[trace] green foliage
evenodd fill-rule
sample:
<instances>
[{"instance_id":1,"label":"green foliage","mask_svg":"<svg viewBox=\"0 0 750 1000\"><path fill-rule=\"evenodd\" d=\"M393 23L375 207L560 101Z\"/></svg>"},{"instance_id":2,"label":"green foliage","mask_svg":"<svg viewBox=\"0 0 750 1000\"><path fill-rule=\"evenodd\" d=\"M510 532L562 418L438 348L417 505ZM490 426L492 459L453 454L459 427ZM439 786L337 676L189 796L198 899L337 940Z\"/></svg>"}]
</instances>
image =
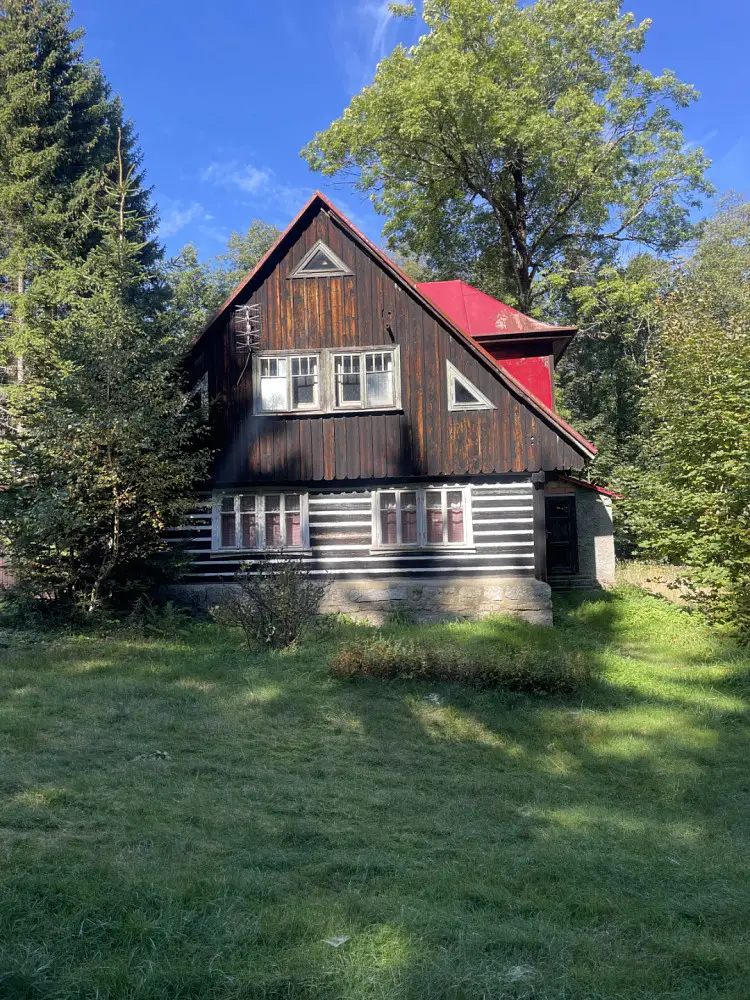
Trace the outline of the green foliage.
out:
<instances>
[{"instance_id":1,"label":"green foliage","mask_svg":"<svg viewBox=\"0 0 750 1000\"><path fill-rule=\"evenodd\" d=\"M156 223L138 172L139 158L129 124L123 122L121 105L113 98L97 64L84 62L80 44L82 31L70 29L71 7L61 0L7 0L0 9L0 232L0 316L4 320L2 338L4 351L23 376L35 347L48 342L50 316L60 309L59 292L60 270L66 260L83 257L99 239L94 209L102 193L102 178L115 175L120 141L133 168L132 203L127 207L141 217L144 238L140 253L144 261L153 260L157 248L147 240Z\"/></svg>"},{"instance_id":2,"label":"green foliage","mask_svg":"<svg viewBox=\"0 0 750 1000\"><path fill-rule=\"evenodd\" d=\"M184 635L191 621L187 611L172 601L158 603L144 594L136 599L122 626L126 633L147 638L174 638Z\"/></svg>"},{"instance_id":3,"label":"green foliage","mask_svg":"<svg viewBox=\"0 0 750 1000\"><path fill-rule=\"evenodd\" d=\"M444 642L439 645L400 640L381 635L344 646L329 662L331 676L347 679L369 677L384 680L412 680L461 684L476 688L503 688L513 691L537 694L564 694L574 691L591 680L590 666L584 654L559 647L555 649L539 649L532 646L498 645L492 650L484 649L481 656L457 643Z\"/></svg>"},{"instance_id":4,"label":"green foliage","mask_svg":"<svg viewBox=\"0 0 750 1000\"><path fill-rule=\"evenodd\" d=\"M313 579L309 572L297 559L286 558L282 561L268 561L245 564L228 590L222 603L212 609L212 615L219 624L242 630L249 649L260 647L284 649L296 643L315 626L322 601L325 595L325 584Z\"/></svg>"},{"instance_id":5,"label":"green foliage","mask_svg":"<svg viewBox=\"0 0 750 1000\"><path fill-rule=\"evenodd\" d=\"M104 601L144 587L167 573L173 562L162 540L163 529L179 516L185 494L204 465L176 372L178 342L165 309L168 293L159 269L160 249L152 238L157 219L141 174L141 155L119 101L113 98L97 64L83 62L80 31L70 29L71 7L60 0L10 0L0 8L0 271L0 363L10 375L3 390L5 433L0 442L0 516L3 545L18 586L18 601L31 600L44 614L98 609Z\"/></svg>"},{"instance_id":6,"label":"green foliage","mask_svg":"<svg viewBox=\"0 0 750 1000\"><path fill-rule=\"evenodd\" d=\"M262 220L254 219L244 234L234 231L230 235L225 252L219 255L216 261L217 267L217 278L224 291L224 296L228 295L247 275L261 259L281 234L277 227Z\"/></svg>"},{"instance_id":7,"label":"green foliage","mask_svg":"<svg viewBox=\"0 0 750 1000\"><path fill-rule=\"evenodd\" d=\"M177 256L165 264L164 279L170 291L168 307L174 329L179 331L186 348L202 330L209 317L218 309L224 297L223 285L210 265L200 260L198 248L191 243L183 247Z\"/></svg>"},{"instance_id":8,"label":"green foliage","mask_svg":"<svg viewBox=\"0 0 750 1000\"><path fill-rule=\"evenodd\" d=\"M715 218L708 223L694 255L678 278L675 290L664 303L660 319L661 331L648 381L645 402L646 425L639 466L621 469L618 481L628 497L623 506L631 532L646 555L693 566L694 599L715 618L750 629L750 203L726 202Z\"/></svg>"},{"instance_id":9,"label":"green foliage","mask_svg":"<svg viewBox=\"0 0 750 1000\"><path fill-rule=\"evenodd\" d=\"M171 561L163 535L166 527L179 521L189 491L204 467L204 453L195 447L195 426L178 385L176 348L161 305L164 295L156 266L144 264L144 220L129 206L137 202L135 165L126 163L123 147L117 177L102 179L102 195L95 215L99 240L84 257L61 264L58 276L59 302L66 305L47 325L50 339L46 346L29 340L25 379L6 388L12 427L0 445L0 469L8 488L0 493L0 514L8 560L19 587L37 598L91 610L155 582Z\"/></svg>"},{"instance_id":10,"label":"green foliage","mask_svg":"<svg viewBox=\"0 0 750 1000\"><path fill-rule=\"evenodd\" d=\"M637 461L642 444L640 435L643 424L642 402L648 371L658 337L660 299L668 292L673 280L673 269L667 261L643 253L632 257L626 264L608 263L602 267L598 261L586 259L573 270L561 273L556 293L559 308L568 321L579 326L579 331L556 370L559 408L586 437L596 442L598 454L591 473L596 480L607 484L619 466Z\"/></svg>"},{"instance_id":11,"label":"green foliage","mask_svg":"<svg viewBox=\"0 0 750 1000\"><path fill-rule=\"evenodd\" d=\"M199 334L210 317L234 289L255 266L281 234L275 226L261 220L253 220L245 234L234 231L230 234L226 250L209 262L200 262L197 249L192 243L183 247L177 257L167 263L165 270L165 279L170 289L170 309L174 317L174 324L183 331L183 340L186 345Z\"/></svg>"},{"instance_id":12,"label":"green foliage","mask_svg":"<svg viewBox=\"0 0 750 1000\"><path fill-rule=\"evenodd\" d=\"M547 290L545 278L559 270L572 252L599 255L629 239L663 253L681 245L691 230L689 214L701 193L710 190L704 176L707 163L701 149L688 149L673 111L690 105L697 93L668 70L655 77L636 62L651 22L635 23L632 14L621 14L619 0L538 0L530 5L511 0L425 0L422 14L429 30L411 50L400 46L379 64L373 83L352 99L344 114L302 151L310 166L328 175L349 171L388 220L384 229L392 246L427 263L445 277L463 277L529 311ZM411 16L411 6L395 5L398 16Z\"/></svg>"}]
</instances>

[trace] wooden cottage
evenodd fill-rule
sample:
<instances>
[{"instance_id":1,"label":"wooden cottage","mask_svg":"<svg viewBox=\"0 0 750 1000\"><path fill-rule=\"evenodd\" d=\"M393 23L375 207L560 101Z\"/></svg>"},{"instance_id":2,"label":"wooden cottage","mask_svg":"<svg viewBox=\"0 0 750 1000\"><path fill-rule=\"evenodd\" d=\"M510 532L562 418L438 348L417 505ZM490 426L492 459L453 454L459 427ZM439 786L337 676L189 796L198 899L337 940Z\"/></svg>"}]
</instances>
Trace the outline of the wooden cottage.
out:
<instances>
[{"instance_id":1,"label":"wooden cottage","mask_svg":"<svg viewBox=\"0 0 750 1000\"><path fill-rule=\"evenodd\" d=\"M550 621L547 521L554 525L549 549L559 576L561 543L568 533L568 577L580 575L575 546L583 534L574 508L561 528L560 500L588 487L574 482L596 450L554 411L553 368L576 330L540 324L458 281L415 285L322 195L317 193L202 331L190 349L188 368L208 417L216 456L210 482L187 527L172 535L187 544L193 563L183 585L208 602L243 562L294 556L329 583L327 607L375 619L403 607L422 617L510 611L539 622Z\"/></svg>"}]
</instances>

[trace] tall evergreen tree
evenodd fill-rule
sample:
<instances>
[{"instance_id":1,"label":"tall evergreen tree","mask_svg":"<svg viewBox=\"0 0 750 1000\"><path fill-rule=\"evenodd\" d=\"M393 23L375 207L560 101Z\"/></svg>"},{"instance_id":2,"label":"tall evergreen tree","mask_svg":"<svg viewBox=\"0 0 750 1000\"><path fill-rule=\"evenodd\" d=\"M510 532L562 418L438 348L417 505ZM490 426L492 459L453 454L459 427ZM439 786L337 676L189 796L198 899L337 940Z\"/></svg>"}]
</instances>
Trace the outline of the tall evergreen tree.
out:
<instances>
[{"instance_id":1,"label":"tall evergreen tree","mask_svg":"<svg viewBox=\"0 0 750 1000\"><path fill-rule=\"evenodd\" d=\"M163 529L178 517L184 497L202 467L202 453L194 445L194 427L177 374L178 338L171 328L158 244L152 239L157 217L141 173L141 155L131 128L97 65L84 61L79 32L70 29L71 8L62 0L0 0L0 362L12 371L4 391L7 420L0 444L0 539L20 588L32 595L93 608L126 589L144 585L164 549Z\"/></svg>"},{"instance_id":2,"label":"tall evergreen tree","mask_svg":"<svg viewBox=\"0 0 750 1000\"><path fill-rule=\"evenodd\" d=\"M58 271L65 262L86 253L101 236L92 218L106 176L112 177L116 168L118 127L123 126L121 105L110 97L109 88L97 64L84 61L81 45L82 31L70 28L71 9L65 0L1 0L0 5L0 317L3 321L0 339L0 362L28 375L37 358L45 364L51 347L49 324L63 306L58 300ZM155 227L155 218L148 206L148 195L139 184L131 193L146 236ZM125 153L137 166L138 156L130 129L123 127ZM142 253L154 254L156 246L145 243Z\"/></svg>"},{"instance_id":3,"label":"tall evergreen tree","mask_svg":"<svg viewBox=\"0 0 750 1000\"><path fill-rule=\"evenodd\" d=\"M134 166L128 167L121 148L116 179L105 179L93 220L98 237L90 250L57 272L58 291L67 308L54 319L55 351L50 363L27 381L9 387L10 407L17 422L0 446L0 472L16 474L0 496L0 517L13 571L23 590L35 597L53 598L61 605L91 609L153 581L153 569L166 549L164 529L178 521L191 487L204 468L204 454L196 445L196 424L176 372L176 333L170 328L160 267L144 255L144 219L128 206L139 201Z\"/></svg>"}]
</instances>

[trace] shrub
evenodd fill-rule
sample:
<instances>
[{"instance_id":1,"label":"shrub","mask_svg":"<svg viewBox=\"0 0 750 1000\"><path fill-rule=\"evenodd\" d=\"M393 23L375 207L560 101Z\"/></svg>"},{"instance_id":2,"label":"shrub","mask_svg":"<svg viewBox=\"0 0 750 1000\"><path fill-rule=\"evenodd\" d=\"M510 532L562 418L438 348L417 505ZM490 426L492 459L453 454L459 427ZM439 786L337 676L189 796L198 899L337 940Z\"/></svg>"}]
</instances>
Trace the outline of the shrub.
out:
<instances>
[{"instance_id":1,"label":"shrub","mask_svg":"<svg viewBox=\"0 0 750 1000\"><path fill-rule=\"evenodd\" d=\"M301 639L316 623L326 587L324 583L313 580L309 573L298 560L289 560L246 564L237 575L224 603L212 608L211 612L216 621L227 626L242 629L249 648L260 646L282 649L290 646Z\"/></svg>"},{"instance_id":2,"label":"shrub","mask_svg":"<svg viewBox=\"0 0 750 1000\"><path fill-rule=\"evenodd\" d=\"M134 603L130 612L122 623L122 630L139 636L165 638L177 636L183 633L190 623L190 619L186 610L176 605L171 601L160 603L155 602L146 596L139 596Z\"/></svg>"},{"instance_id":3,"label":"shrub","mask_svg":"<svg viewBox=\"0 0 750 1000\"><path fill-rule=\"evenodd\" d=\"M498 647L480 654L451 645L436 645L392 639L381 636L344 646L329 662L330 674L339 678L371 677L383 680L405 679L464 684L476 688L504 688L518 692L551 694L572 692L592 678L585 655L564 650L548 650L531 648L517 649Z\"/></svg>"}]
</instances>

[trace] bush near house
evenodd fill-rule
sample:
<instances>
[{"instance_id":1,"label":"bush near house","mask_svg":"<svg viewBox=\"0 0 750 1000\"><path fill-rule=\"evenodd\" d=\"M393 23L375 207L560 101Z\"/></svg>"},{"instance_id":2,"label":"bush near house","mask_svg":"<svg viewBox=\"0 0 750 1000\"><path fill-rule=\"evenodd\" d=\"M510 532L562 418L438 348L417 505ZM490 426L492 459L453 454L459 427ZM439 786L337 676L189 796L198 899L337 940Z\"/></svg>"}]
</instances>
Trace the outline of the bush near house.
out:
<instances>
[{"instance_id":1,"label":"bush near house","mask_svg":"<svg viewBox=\"0 0 750 1000\"><path fill-rule=\"evenodd\" d=\"M247 562L228 587L224 601L210 610L217 623L241 630L249 648L262 647L277 649L288 648L304 637L316 624L326 589L325 583L315 579L298 559L291 557L283 561Z\"/></svg>"}]
</instances>

